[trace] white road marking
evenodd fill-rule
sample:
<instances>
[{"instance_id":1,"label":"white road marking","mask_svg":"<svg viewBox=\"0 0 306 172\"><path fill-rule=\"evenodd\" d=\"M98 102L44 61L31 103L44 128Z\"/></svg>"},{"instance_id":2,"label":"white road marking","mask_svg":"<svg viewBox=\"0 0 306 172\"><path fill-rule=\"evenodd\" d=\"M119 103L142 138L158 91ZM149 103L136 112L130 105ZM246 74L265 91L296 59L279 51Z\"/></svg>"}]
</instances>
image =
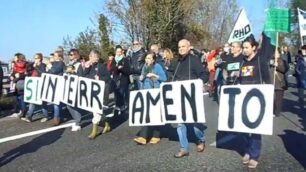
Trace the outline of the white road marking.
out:
<instances>
[{"instance_id":1,"label":"white road marking","mask_svg":"<svg viewBox=\"0 0 306 172\"><path fill-rule=\"evenodd\" d=\"M40 130L34 131L27 133L22 134L8 137L4 138L2 138L0 139L0 143L2 143L14 140L20 139L22 138L31 136L39 134L46 133L52 131L58 130L59 129L72 127L72 126L76 124L74 122L72 123L65 124L58 126L52 127Z\"/></svg>"}]
</instances>

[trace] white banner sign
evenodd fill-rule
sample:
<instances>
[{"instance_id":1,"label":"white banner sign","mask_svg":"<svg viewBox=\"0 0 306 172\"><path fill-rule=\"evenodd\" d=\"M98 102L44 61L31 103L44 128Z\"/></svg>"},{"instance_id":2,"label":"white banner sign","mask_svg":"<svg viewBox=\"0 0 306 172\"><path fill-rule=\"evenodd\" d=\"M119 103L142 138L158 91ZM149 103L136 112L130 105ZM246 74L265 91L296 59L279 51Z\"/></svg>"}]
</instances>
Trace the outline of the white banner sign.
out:
<instances>
[{"instance_id":1,"label":"white banner sign","mask_svg":"<svg viewBox=\"0 0 306 172\"><path fill-rule=\"evenodd\" d=\"M236 42L240 42L242 41L250 35L252 34L252 31L250 23L247 17L246 13L244 9L242 9L237 20L233 29L231 33L229 38L228 43Z\"/></svg>"},{"instance_id":2,"label":"white banner sign","mask_svg":"<svg viewBox=\"0 0 306 172\"><path fill-rule=\"evenodd\" d=\"M64 93L63 87L64 81L62 76L55 75L49 74L42 74L41 79L42 77L42 88L41 92L42 92L41 96L41 100L59 105L63 97L63 91Z\"/></svg>"},{"instance_id":3,"label":"white banner sign","mask_svg":"<svg viewBox=\"0 0 306 172\"><path fill-rule=\"evenodd\" d=\"M64 89L63 97L61 101L66 104L71 106L75 106L76 97L77 97L78 80L78 76L74 75L66 75L66 74L63 76L64 80L64 85L63 91Z\"/></svg>"},{"instance_id":4,"label":"white banner sign","mask_svg":"<svg viewBox=\"0 0 306 172\"><path fill-rule=\"evenodd\" d=\"M160 102L160 90L158 89L145 89L147 90L142 90L134 91L130 92L130 96L129 109L129 125L132 126L137 126L158 125L164 125L165 123L162 118Z\"/></svg>"},{"instance_id":5,"label":"white banner sign","mask_svg":"<svg viewBox=\"0 0 306 172\"><path fill-rule=\"evenodd\" d=\"M85 110L101 114L103 114L103 99L104 94L105 82L100 80L94 80L86 78L80 77L79 76L78 85L78 94L77 107Z\"/></svg>"},{"instance_id":6,"label":"white banner sign","mask_svg":"<svg viewBox=\"0 0 306 172\"><path fill-rule=\"evenodd\" d=\"M221 90L219 110L218 126L218 130L239 132L246 133L252 133L269 135L273 135L273 109L274 89L274 85L233 85L229 86L222 86Z\"/></svg>"},{"instance_id":7,"label":"white banner sign","mask_svg":"<svg viewBox=\"0 0 306 172\"><path fill-rule=\"evenodd\" d=\"M165 123L205 123L205 112L204 108L203 87L203 81L199 79L197 80L182 81L176 82L172 82L162 83L160 88L161 92L161 106L163 118L165 118L162 120L167 122Z\"/></svg>"},{"instance_id":8,"label":"white banner sign","mask_svg":"<svg viewBox=\"0 0 306 172\"><path fill-rule=\"evenodd\" d=\"M103 112L103 100L104 96L105 82L100 80L95 80L87 78L80 77L73 75L69 75L59 76L45 73L40 77L26 77L24 86L25 94L24 98L25 102L36 104L42 104L42 100L43 101L55 104L59 104L61 102L65 104L83 109L88 111L97 113L102 114Z\"/></svg>"},{"instance_id":9,"label":"white banner sign","mask_svg":"<svg viewBox=\"0 0 306 172\"><path fill-rule=\"evenodd\" d=\"M298 7L298 13L299 25L301 40L302 45L306 45L305 44L304 40L306 40L306 11L300 10Z\"/></svg>"},{"instance_id":10,"label":"white banner sign","mask_svg":"<svg viewBox=\"0 0 306 172\"><path fill-rule=\"evenodd\" d=\"M24 101L28 103L31 103L41 105L42 103L42 101L40 97L41 89L41 81L40 77L27 77L25 78L24 95Z\"/></svg>"}]
</instances>

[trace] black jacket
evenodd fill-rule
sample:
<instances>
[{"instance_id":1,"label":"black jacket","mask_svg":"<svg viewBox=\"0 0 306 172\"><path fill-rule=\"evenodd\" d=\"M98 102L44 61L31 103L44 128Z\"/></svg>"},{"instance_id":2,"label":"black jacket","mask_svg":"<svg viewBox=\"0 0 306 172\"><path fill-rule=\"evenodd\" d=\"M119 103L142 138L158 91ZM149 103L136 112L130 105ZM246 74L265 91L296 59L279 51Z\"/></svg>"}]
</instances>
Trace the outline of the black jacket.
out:
<instances>
[{"instance_id":1,"label":"black jacket","mask_svg":"<svg viewBox=\"0 0 306 172\"><path fill-rule=\"evenodd\" d=\"M173 73L174 81L190 80L195 79L202 79L203 83L206 83L208 80L208 73L204 71L204 69L198 56L187 53L189 54L183 57L181 55L177 60L175 65L174 63Z\"/></svg>"},{"instance_id":2,"label":"black jacket","mask_svg":"<svg viewBox=\"0 0 306 172\"><path fill-rule=\"evenodd\" d=\"M91 79L95 79L95 75L98 75L99 76L99 80L102 80L106 82L106 83L110 81L110 77L109 73L106 68L104 64L100 63L95 63L97 64L93 64L87 68L85 68L83 72L83 76Z\"/></svg>"},{"instance_id":3,"label":"black jacket","mask_svg":"<svg viewBox=\"0 0 306 172\"><path fill-rule=\"evenodd\" d=\"M256 54L254 58L249 61L245 57L242 63L240 70L240 79L239 79L241 84L263 84L261 83L269 84L271 83L271 79L269 70L269 66L265 58L262 57L258 54Z\"/></svg>"},{"instance_id":4,"label":"black jacket","mask_svg":"<svg viewBox=\"0 0 306 172\"><path fill-rule=\"evenodd\" d=\"M117 89L118 87L122 88L125 88L129 86L129 81L130 69L129 60L126 58L122 58L116 65L116 69L115 69L113 74L113 78L116 83ZM124 67L120 69L117 67L122 66Z\"/></svg>"},{"instance_id":5,"label":"black jacket","mask_svg":"<svg viewBox=\"0 0 306 172\"><path fill-rule=\"evenodd\" d=\"M34 71L36 72L38 77L40 77L42 74L43 73L47 72L46 71L46 64L42 63L40 63L40 65L34 67Z\"/></svg>"},{"instance_id":6,"label":"black jacket","mask_svg":"<svg viewBox=\"0 0 306 172\"><path fill-rule=\"evenodd\" d=\"M130 66L130 72L131 74L140 75L141 73L142 68L145 63L145 57L146 53L144 49L142 48L136 52L133 52L131 56L132 57L128 57Z\"/></svg>"}]
</instances>

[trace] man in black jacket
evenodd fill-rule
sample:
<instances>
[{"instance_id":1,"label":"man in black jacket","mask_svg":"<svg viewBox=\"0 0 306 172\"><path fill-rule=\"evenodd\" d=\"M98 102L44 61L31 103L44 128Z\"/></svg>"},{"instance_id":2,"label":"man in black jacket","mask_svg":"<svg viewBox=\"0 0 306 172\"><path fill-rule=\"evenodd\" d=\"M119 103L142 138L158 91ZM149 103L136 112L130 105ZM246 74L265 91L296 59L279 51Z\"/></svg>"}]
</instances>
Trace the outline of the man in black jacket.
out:
<instances>
[{"instance_id":1,"label":"man in black jacket","mask_svg":"<svg viewBox=\"0 0 306 172\"><path fill-rule=\"evenodd\" d=\"M85 65L84 73L83 73L85 77L97 80L102 80L106 83L110 81L110 76L104 64L100 63L99 62L100 56L100 52L96 50L92 50L89 55L89 61L86 62ZM93 117L92 121L93 125L91 134L87 137L90 139L95 139L98 135L98 125L102 118L101 114L95 113L93 113Z\"/></svg>"},{"instance_id":2,"label":"man in black jacket","mask_svg":"<svg viewBox=\"0 0 306 172\"><path fill-rule=\"evenodd\" d=\"M144 49L142 47L139 41L134 41L133 43L133 47L132 51L133 51L132 53L128 58L130 62L130 73L132 74L134 87L133 88L134 90L138 90L141 89L142 85L141 80L140 82L139 77L141 73L142 68L145 62L145 57L146 53Z\"/></svg>"},{"instance_id":3,"label":"man in black jacket","mask_svg":"<svg viewBox=\"0 0 306 172\"><path fill-rule=\"evenodd\" d=\"M178 45L179 47L179 55L178 62L175 68L174 73L174 81L179 81L196 79L200 79L203 81L203 85L204 87L204 83L208 81L208 73L204 71L204 68L202 67L200 59L196 56L190 53L190 43L188 40L184 39L180 40ZM189 155L189 151L187 135L187 129L185 124L178 124L177 132L179 137L180 145L180 151L178 152L174 155L176 158L180 158ZM204 133L200 128L199 124L192 124L194 131L195 134L198 140L197 141L197 151L199 152L203 152L205 147L205 138Z\"/></svg>"}]
</instances>

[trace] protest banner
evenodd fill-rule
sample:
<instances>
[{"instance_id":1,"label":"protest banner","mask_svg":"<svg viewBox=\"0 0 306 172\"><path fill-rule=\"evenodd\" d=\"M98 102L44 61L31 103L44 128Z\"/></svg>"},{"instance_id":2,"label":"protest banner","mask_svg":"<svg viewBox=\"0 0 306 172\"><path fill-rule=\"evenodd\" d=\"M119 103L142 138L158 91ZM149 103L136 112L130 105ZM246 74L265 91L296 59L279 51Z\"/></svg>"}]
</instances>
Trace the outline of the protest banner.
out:
<instances>
[{"instance_id":1,"label":"protest banner","mask_svg":"<svg viewBox=\"0 0 306 172\"><path fill-rule=\"evenodd\" d=\"M161 92L161 105L163 120L166 123L205 123L205 112L204 108L203 87L203 81L199 79L195 80L182 81L172 82L168 82L162 83L160 88Z\"/></svg>"},{"instance_id":2,"label":"protest banner","mask_svg":"<svg viewBox=\"0 0 306 172\"><path fill-rule=\"evenodd\" d=\"M50 74L43 73L41 77L42 86L41 87L41 100L51 103L59 105L63 97L63 91L64 80L63 76L61 76Z\"/></svg>"},{"instance_id":3,"label":"protest banner","mask_svg":"<svg viewBox=\"0 0 306 172\"><path fill-rule=\"evenodd\" d=\"M41 89L41 78L39 77L27 77L25 78L24 95L24 102L30 103L33 104L41 105L42 103L42 101L40 97Z\"/></svg>"},{"instance_id":4,"label":"protest banner","mask_svg":"<svg viewBox=\"0 0 306 172\"><path fill-rule=\"evenodd\" d=\"M96 113L103 114L103 99L105 86L105 82L100 80L95 80L82 77L78 77L78 91L77 95L78 99L77 100L77 107L88 111Z\"/></svg>"},{"instance_id":5,"label":"protest banner","mask_svg":"<svg viewBox=\"0 0 306 172\"><path fill-rule=\"evenodd\" d=\"M64 89L63 96L63 97L61 101L62 102L66 104L71 106L75 106L75 104L77 96L78 80L78 76L74 75L68 75L66 74L63 76L64 80L64 85L63 91Z\"/></svg>"},{"instance_id":6,"label":"protest banner","mask_svg":"<svg viewBox=\"0 0 306 172\"><path fill-rule=\"evenodd\" d=\"M129 113L129 126L139 126L158 125L164 125L166 121L163 121L161 110L160 99L160 90L158 89L148 89L144 90L139 90L130 92Z\"/></svg>"},{"instance_id":7,"label":"protest banner","mask_svg":"<svg viewBox=\"0 0 306 172\"><path fill-rule=\"evenodd\" d=\"M274 87L273 85L264 84L262 85L234 85L222 86L221 90L219 110L218 125L218 130L225 131L230 131L246 133L252 133L269 135L273 135L273 109Z\"/></svg>"},{"instance_id":8,"label":"protest banner","mask_svg":"<svg viewBox=\"0 0 306 172\"><path fill-rule=\"evenodd\" d=\"M233 29L231 33L229 38L228 43L239 42L243 41L246 38L252 34L252 29L249 21L247 17L246 13L244 9L243 8L240 12L240 13Z\"/></svg>"}]
</instances>

